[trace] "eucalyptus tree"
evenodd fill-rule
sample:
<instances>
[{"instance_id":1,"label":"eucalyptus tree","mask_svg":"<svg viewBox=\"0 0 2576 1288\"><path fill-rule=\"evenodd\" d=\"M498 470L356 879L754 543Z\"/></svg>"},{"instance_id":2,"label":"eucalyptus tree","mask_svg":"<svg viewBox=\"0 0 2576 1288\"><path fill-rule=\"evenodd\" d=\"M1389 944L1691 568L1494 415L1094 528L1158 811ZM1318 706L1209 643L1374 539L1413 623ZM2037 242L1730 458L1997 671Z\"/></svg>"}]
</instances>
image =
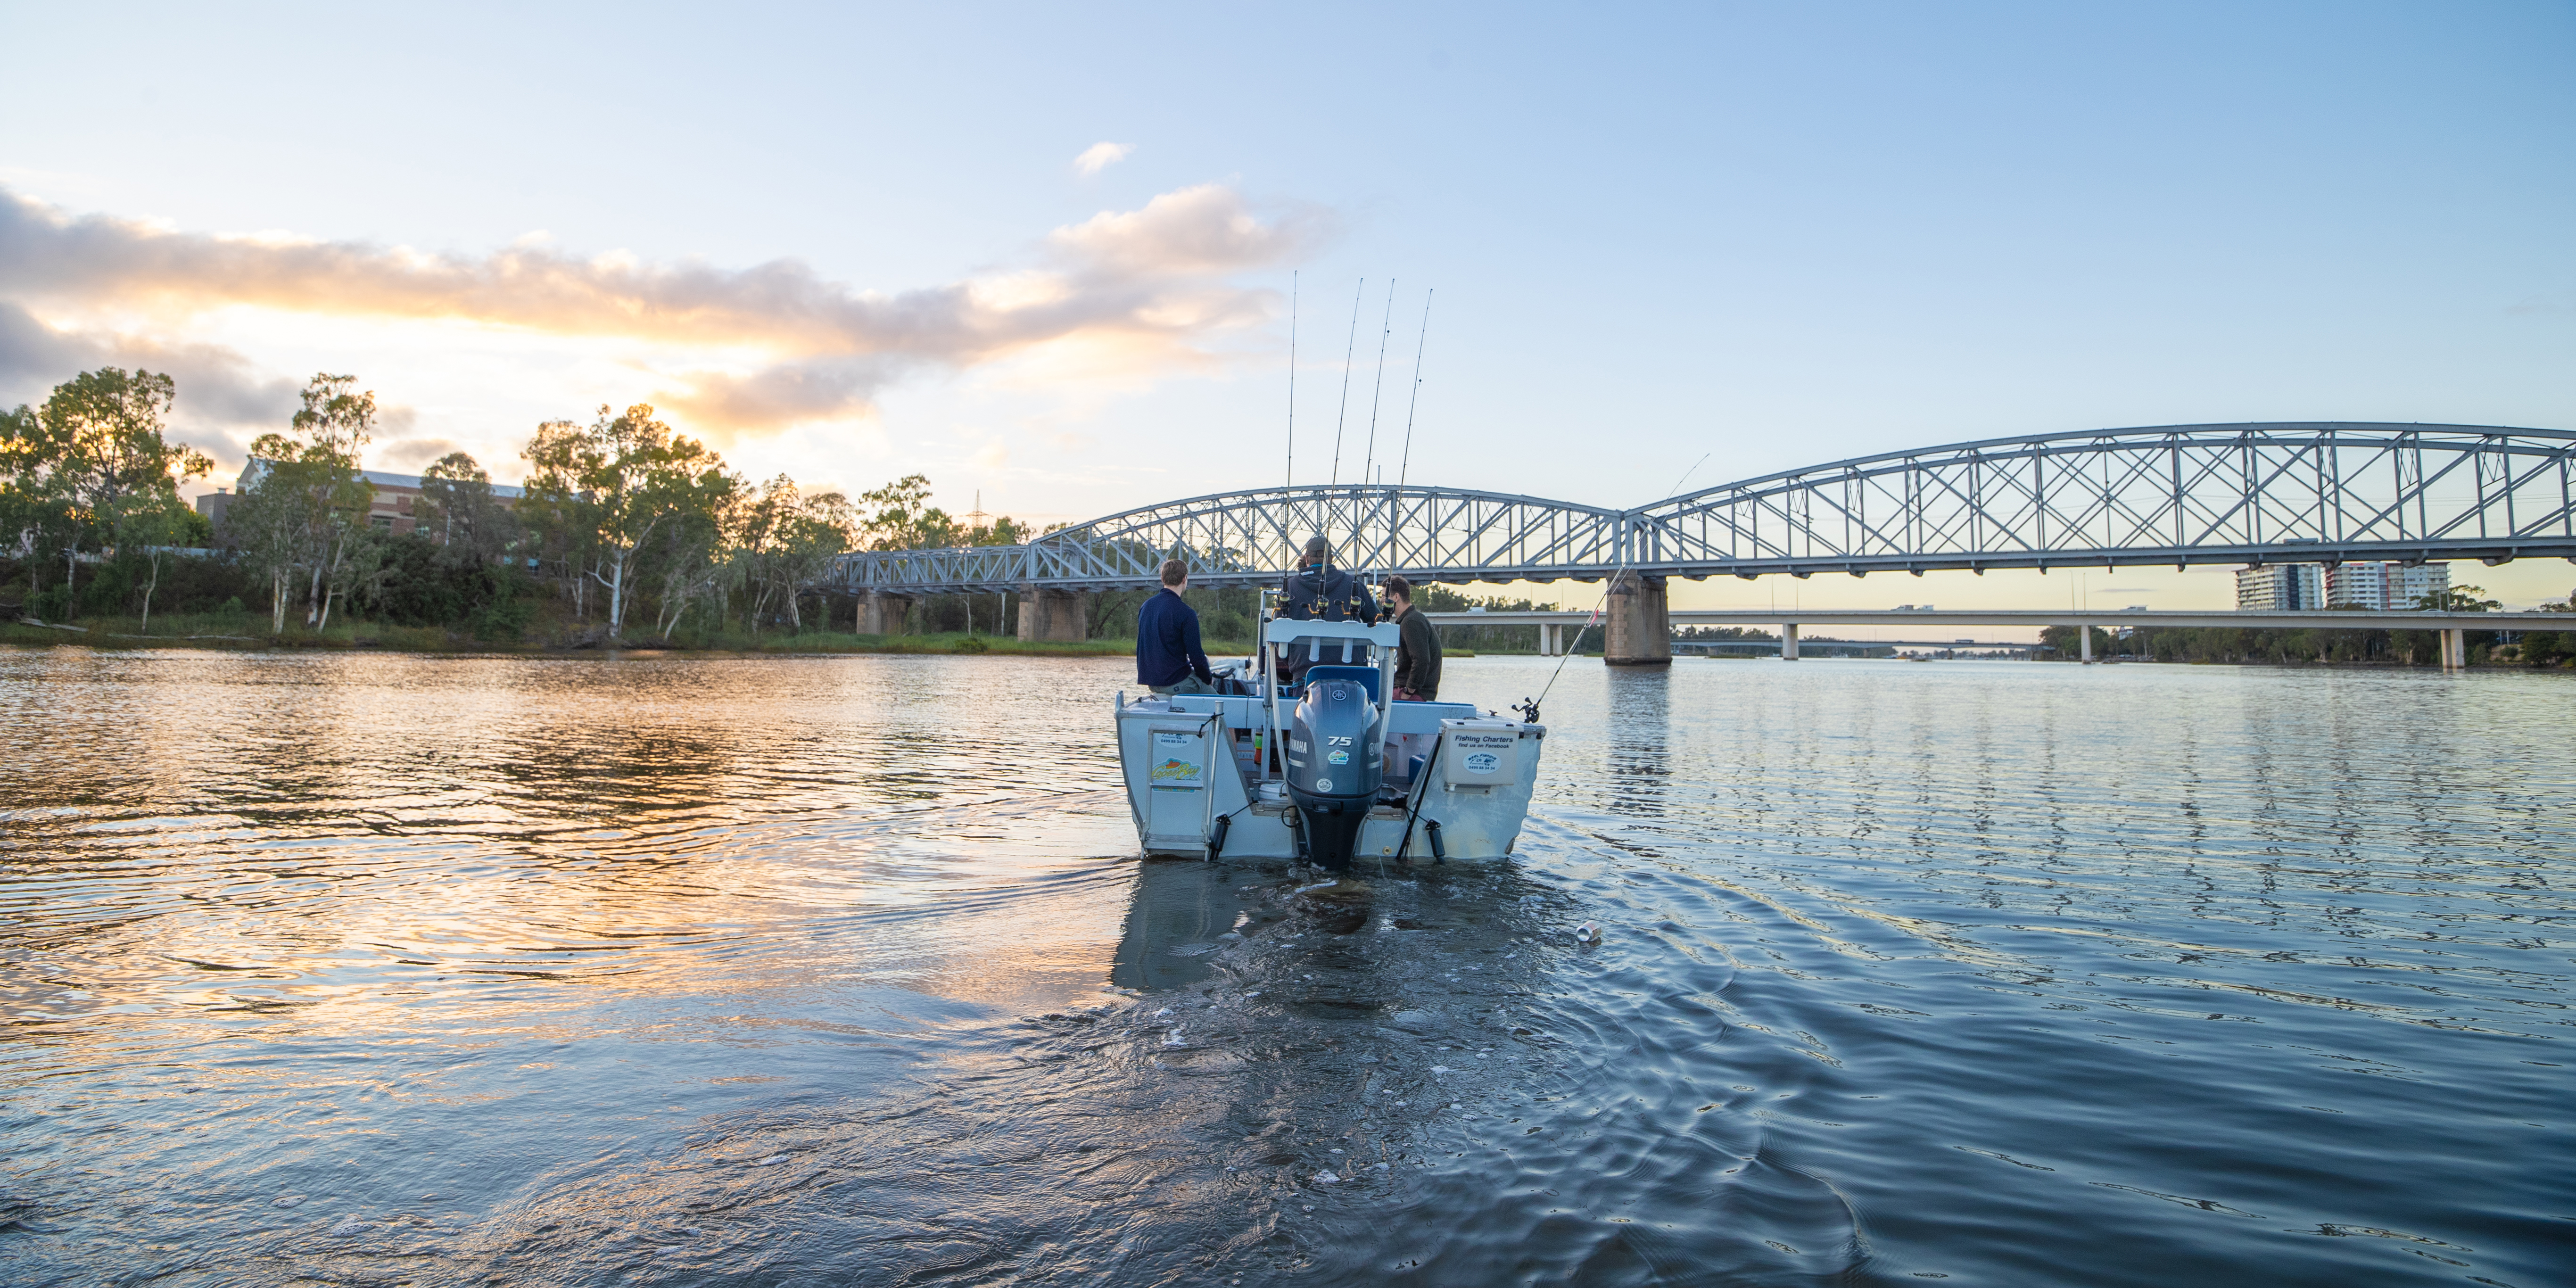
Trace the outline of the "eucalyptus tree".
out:
<instances>
[{"instance_id":1,"label":"eucalyptus tree","mask_svg":"<svg viewBox=\"0 0 2576 1288\"><path fill-rule=\"evenodd\" d=\"M85 550L144 540L169 529L163 518L181 505L176 490L183 480L204 476L213 466L204 454L164 436L176 383L167 375L109 367L82 373L54 388L41 408L22 407L0 418L0 472L7 476L7 490L0 503L19 540L63 561L66 605L77 590L79 561Z\"/></svg>"},{"instance_id":2,"label":"eucalyptus tree","mask_svg":"<svg viewBox=\"0 0 2576 1288\"><path fill-rule=\"evenodd\" d=\"M781 473L746 501L737 552L751 593L745 604L746 624L754 629L774 596L782 602L792 630L802 630L799 589L825 575L833 559L851 549L860 528L859 512L843 494L833 490L805 496L791 478Z\"/></svg>"},{"instance_id":3,"label":"eucalyptus tree","mask_svg":"<svg viewBox=\"0 0 2576 1288\"><path fill-rule=\"evenodd\" d=\"M272 585L273 628L282 632L292 577L300 573L306 578L306 625L318 630L327 628L332 604L373 572L375 535L366 516L374 494L358 472L359 451L371 440L376 411L373 392L355 392L356 376L317 374L303 391L288 433L265 433L254 441L240 496L227 517L246 553L262 565Z\"/></svg>"},{"instance_id":4,"label":"eucalyptus tree","mask_svg":"<svg viewBox=\"0 0 2576 1288\"><path fill-rule=\"evenodd\" d=\"M955 524L945 512L929 504L930 482L924 475L912 474L861 495L857 502L866 509L857 534L868 550L922 549L954 545Z\"/></svg>"},{"instance_id":5,"label":"eucalyptus tree","mask_svg":"<svg viewBox=\"0 0 2576 1288\"><path fill-rule=\"evenodd\" d=\"M193 509L174 494L163 496L156 495L129 506L121 516L118 526L120 552L137 547L149 571L142 595L139 631L148 635L151 609L165 561L184 533L189 532Z\"/></svg>"},{"instance_id":6,"label":"eucalyptus tree","mask_svg":"<svg viewBox=\"0 0 2576 1288\"><path fill-rule=\"evenodd\" d=\"M858 511L842 492L827 491L806 497L788 523L775 565L794 629L802 631L800 588L822 579L838 557L854 548L859 522Z\"/></svg>"},{"instance_id":7,"label":"eucalyptus tree","mask_svg":"<svg viewBox=\"0 0 2576 1288\"><path fill-rule=\"evenodd\" d=\"M494 494L488 474L471 455L460 451L448 454L429 466L422 475L421 494L414 507L415 530L437 542L442 557L453 563L488 565L503 557L516 542L518 525L512 513Z\"/></svg>"},{"instance_id":8,"label":"eucalyptus tree","mask_svg":"<svg viewBox=\"0 0 2576 1288\"><path fill-rule=\"evenodd\" d=\"M564 420L542 424L523 455L532 464L527 491L565 544L572 567L607 593L607 632L619 638L637 595L641 566L653 552L653 539L725 490L722 480L729 478L718 455L655 419L653 407L640 403L613 417L604 405L593 424L584 429Z\"/></svg>"},{"instance_id":9,"label":"eucalyptus tree","mask_svg":"<svg viewBox=\"0 0 2576 1288\"><path fill-rule=\"evenodd\" d=\"M655 605L657 632L666 643L688 609L701 600L712 600L722 618L722 594L737 578L737 565L730 553L738 539L747 487L742 477L724 470L719 464L668 484L662 494L669 505L668 516L638 566L650 567L659 591Z\"/></svg>"},{"instance_id":10,"label":"eucalyptus tree","mask_svg":"<svg viewBox=\"0 0 2576 1288\"><path fill-rule=\"evenodd\" d=\"M302 476L309 472L299 464L255 459L264 467L256 475L246 468L242 487L226 513L225 529L229 540L269 584L273 634L282 634L296 576L305 564L309 533ZM287 452L282 436L269 434L254 443L253 451Z\"/></svg>"}]
</instances>

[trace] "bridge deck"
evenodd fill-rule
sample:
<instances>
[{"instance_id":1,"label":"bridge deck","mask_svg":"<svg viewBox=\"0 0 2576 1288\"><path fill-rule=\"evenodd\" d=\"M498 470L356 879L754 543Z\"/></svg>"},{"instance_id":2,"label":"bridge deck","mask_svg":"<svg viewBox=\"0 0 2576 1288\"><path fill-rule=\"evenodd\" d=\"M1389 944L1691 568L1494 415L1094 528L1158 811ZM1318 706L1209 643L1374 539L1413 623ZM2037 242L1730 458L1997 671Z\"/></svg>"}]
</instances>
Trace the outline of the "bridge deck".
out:
<instances>
[{"instance_id":1,"label":"bridge deck","mask_svg":"<svg viewBox=\"0 0 2576 1288\"><path fill-rule=\"evenodd\" d=\"M2233 611L1973 610L1884 610L1769 608L1765 609L1671 610L1668 618L1673 625L1796 625L2013 626L2047 627L2056 625L2354 629L2554 631L2576 629L2576 615L2533 612L2479 613L2328 611L2253 612ZM1464 626L1541 625L1578 625L1597 619L1587 611L1425 612L1436 624Z\"/></svg>"},{"instance_id":2,"label":"bridge deck","mask_svg":"<svg viewBox=\"0 0 2576 1288\"><path fill-rule=\"evenodd\" d=\"M1520 495L1428 486L1291 486L1195 497L1102 517L1018 546L859 552L841 557L831 579L849 589L901 596L998 591L1086 591L1153 586L1164 559L1184 560L1197 586L1274 585L1311 533L1329 537L1342 567L1427 582L1597 581L1622 574L1692 578L2122 566L2576 558L2576 432L2487 426L2305 422L2129 428L1967 442L1848 460L1732 483L1625 510Z\"/></svg>"}]
</instances>

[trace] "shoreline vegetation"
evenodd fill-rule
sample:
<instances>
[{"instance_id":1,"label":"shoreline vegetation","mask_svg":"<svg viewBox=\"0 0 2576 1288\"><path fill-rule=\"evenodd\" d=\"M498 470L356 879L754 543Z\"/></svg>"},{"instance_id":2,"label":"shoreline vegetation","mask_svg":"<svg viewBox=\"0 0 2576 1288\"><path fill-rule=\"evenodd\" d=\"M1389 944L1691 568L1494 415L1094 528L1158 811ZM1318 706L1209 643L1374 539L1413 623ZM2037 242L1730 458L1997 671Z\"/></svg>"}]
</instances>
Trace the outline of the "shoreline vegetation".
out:
<instances>
[{"instance_id":1,"label":"shoreline vegetation","mask_svg":"<svg viewBox=\"0 0 2576 1288\"><path fill-rule=\"evenodd\" d=\"M752 633L739 630L674 638L607 639L595 632L501 641L451 629L344 619L320 630L294 626L271 636L256 615L234 612L211 613L156 613L148 633L137 618L95 618L72 624L0 619L0 646L19 648L83 647L102 650L179 649L250 653L309 651L374 652L459 656L564 657L618 655L727 658L841 655L981 655L1035 657L1133 657L1134 638L1115 637L1070 641L1025 641L1009 636L953 631L873 636L829 629ZM2294 651L2247 642L2224 657L2143 654L2102 644L2096 664L2223 665L2340 669L2406 670L2420 665L2383 649L2360 657L2329 647L2319 656L2312 641L2302 641ZM2471 668L2497 670L2576 670L2576 657L2523 655L2528 646L2507 646L2472 657ZM1442 651L1450 658L1542 656L1534 648L1450 646ZM1204 643L1211 660L1253 655L1251 640L1211 640ZM1709 661L1777 661L1768 653L1675 657L1675 665ZM2073 653L2031 660L2073 663ZM1601 653L1594 647L1574 656L1597 661Z\"/></svg>"},{"instance_id":2,"label":"shoreline vegetation","mask_svg":"<svg viewBox=\"0 0 2576 1288\"><path fill-rule=\"evenodd\" d=\"M1133 638L1106 638L1077 641L1021 641L1017 637L945 632L910 635L867 635L827 630L700 636L670 641L654 638L614 641L591 635L545 640L489 641L441 628L345 621L319 630L293 628L278 636L262 633L258 620L222 614L155 614L158 629L145 633L136 619L93 619L82 623L0 622L0 644L24 648L73 646L112 650L148 648L249 652L309 650L369 651L456 655L557 656L597 653L727 656L807 656L825 654L980 655L1051 657L1133 657ZM1251 655L1255 645L1248 640L1207 640L1205 647L1212 660ZM1448 648L1445 657L1474 657L1476 651Z\"/></svg>"},{"instance_id":3,"label":"shoreline vegetation","mask_svg":"<svg viewBox=\"0 0 2576 1288\"><path fill-rule=\"evenodd\" d=\"M181 483L209 476L212 459L165 434L176 386L169 375L109 368L77 373L41 405L0 413L0 643L28 646L381 649L429 653L987 653L1094 657L1126 652L1147 588L1081 595L1079 640L1020 641L1014 628L1021 594L1004 591L865 600L831 584L838 561L853 553L1023 544L1045 533L1006 515L952 515L931 504L931 481L917 473L856 496L802 488L786 475L755 483L642 405L538 425L523 447L524 485L496 485L473 457L454 451L413 476L368 475L358 463L376 428L377 398L350 375L317 374L285 427L255 440L234 492L203 514L178 495ZM2095 657L2178 663L2425 666L2439 658L2433 631L2141 629L2119 636L2094 628ZM2576 631L2469 632L2469 664L2576 667ZM1213 652L1249 653L1262 600L1251 587L1187 591ZM1450 655L1538 654L1539 627L1453 623L1441 632ZM1555 609L1560 606L1421 585L1414 601L1426 611ZM2477 587L2455 587L2419 607L2494 611ZM1777 641L1759 629L1684 629L1678 641ZM2038 651L2071 661L2077 628L2049 627ZM1135 565L1148 568L1170 552L1135 549Z\"/></svg>"},{"instance_id":4,"label":"shoreline vegetation","mask_svg":"<svg viewBox=\"0 0 2576 1288\"><path fill-rule=\"evenodd\" d=\"M950 514L931 503L931 481L916 473L862 494L803 488L786 475L755 482L642 405L538 425L523 447L524 485L496 484L473 457L454 451L415 476L370 475L359 463L376 427L377 397L350 375L317 374L284 429L258 437L233 491L199 510L178 495L182 483L210 475L212 460L166 434L176 384L166 375L101 367L59 384L43 405L0 413L0 643L129 647L374 648L427 652L539 653L603 649L689 653L867 652L1098 655L1129 651L1136 613L1150 588L1083 595L1078 640L1018 640L1019 593L932 594L871 603L829 584L836 562L851 553L1022 544L1043 533L1007 515ZM1189 591L1206 638L1248 652L1261 599L1251 588ZM1526 609L1542 605L1425 586L1416 598L1427 609ZM1535 628L1473 628L1450 644L1536 649Z\"/></svg>"}]
</instances>

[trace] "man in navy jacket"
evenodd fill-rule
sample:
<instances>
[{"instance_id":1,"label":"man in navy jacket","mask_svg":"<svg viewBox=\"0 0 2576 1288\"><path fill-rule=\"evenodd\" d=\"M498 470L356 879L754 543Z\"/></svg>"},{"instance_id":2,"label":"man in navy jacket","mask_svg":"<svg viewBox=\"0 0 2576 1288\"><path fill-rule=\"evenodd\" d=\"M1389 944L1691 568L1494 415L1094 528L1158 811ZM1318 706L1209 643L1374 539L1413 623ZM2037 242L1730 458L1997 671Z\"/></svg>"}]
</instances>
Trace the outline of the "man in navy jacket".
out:
<instances>
[{"instance_id":1,"label":"man in navy jacket","mask_svg":"<svg viewBox=\"0 0 2576 1288\"><path fill-rule=\"evenodd\" d=\"M1187 568L1183 561L1171 558L1161 566L1163 589L1148 599L1140 609L1137 632L1137 680L1161 696L1214 692L1212 672L1202 647L1198 616L1180 595L1188 586Z\"/></svg>"}]
</instances>

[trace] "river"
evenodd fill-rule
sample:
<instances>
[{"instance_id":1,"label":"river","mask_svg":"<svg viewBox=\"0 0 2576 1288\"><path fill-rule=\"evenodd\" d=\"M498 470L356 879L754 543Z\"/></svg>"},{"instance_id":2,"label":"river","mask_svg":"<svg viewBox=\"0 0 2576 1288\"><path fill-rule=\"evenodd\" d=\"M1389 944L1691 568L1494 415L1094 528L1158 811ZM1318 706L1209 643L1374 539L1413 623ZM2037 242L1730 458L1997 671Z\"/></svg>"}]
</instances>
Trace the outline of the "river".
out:
<instances>
[{"instance_id":1,"label":"river","mask_svg":"<svg viewBox=\"0 0 2576 1288\"><path fill-rule=\"evenodd\" d=\"M1282 864L1138 861L1107 738L1110 697L1133 672L1117 660L867 656L728 661L102 652L0 651L0 1155L0 1279L13 1284L2036 1284L2563 1284L2576 1277L2576 1026L2576 685L2554 675L1979 663L1679 661L1666 674L1573 662L1548 694L1539 802L1512 862L1393 867L1320 894ZM1452 660L1443 697L1500 709L1548 685L1552 659Z\"/></svg>"}]
</instances>

